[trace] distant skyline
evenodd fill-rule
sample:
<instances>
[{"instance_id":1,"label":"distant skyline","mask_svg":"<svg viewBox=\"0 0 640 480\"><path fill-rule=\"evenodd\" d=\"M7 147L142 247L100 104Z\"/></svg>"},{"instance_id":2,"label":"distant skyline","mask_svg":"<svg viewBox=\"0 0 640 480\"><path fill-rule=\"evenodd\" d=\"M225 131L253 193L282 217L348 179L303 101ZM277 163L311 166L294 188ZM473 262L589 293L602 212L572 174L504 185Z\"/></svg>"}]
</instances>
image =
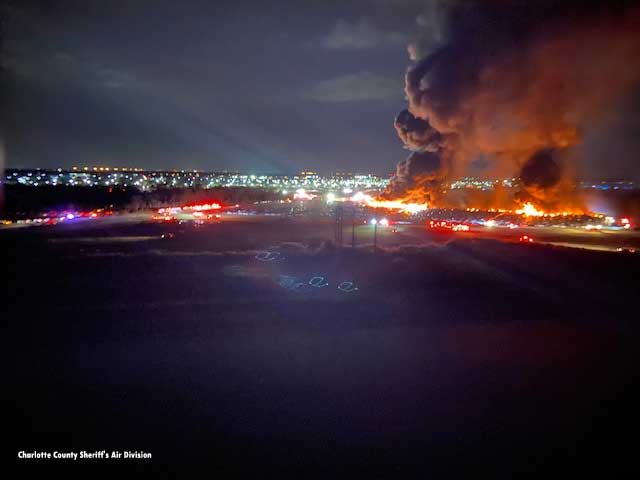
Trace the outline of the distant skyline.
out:
<instances>
[{"instance_id":1,"label":"distant skyline","mask_svg":"<svg viewBox=\"0 0 640 480\"><path fill-rule=\"evenodd\" d=\"M279 176L294 177L292 176L312 177L316 175L323 178L328 178L334 176L375 177L388 181L396 172L389 172L385 174L355 170L340 170L324 173L311 170L304 170L296 172L270 172L244 171L229 169L210 170L200 169L185 169L180 167L159 169L149 169L133 166L96 166L51 167L6 167L6 171L33 172L40 171L70 173L107 175L111 173L177 173L227 174L256 177ZM587 184L623 184L635 188L637 182L628 178L606 178L585 177L576 179L576 183ZM486 184L490 182L510 181L518 177L506 178L467 175L462 177L450 178L451 182L477 181Z\"/></svg>"},{"instance_id":2,"label":"distant skyline","mask_svg":"<svg viewBox=\"0 0 640 480\"><path fill-rule=\"evenodd\" d=\"M54 168L88 164L118 165L150 169L225 170L255 173L294 173L309 169L323 174L347 170L387 176L408 153L394 131L393 119L404 106L404 74L410 62L406 47L419 29L438 24L434 2L429 0L221 1L38 0L12 0L0 7L3 34L2 77L5 166ZM586 135L579 150L586 178L640 180L637 154L640 150L640 96L636 95Z\"/></svg>"},{"instance_id":3,"label":"distant skyline","mask_svg":"<svg viewBox=\"0 0 640 480\"><path fill-rule=\"evenodd\" d=\"M310 169L287 173L265 172L242 171L230 169L211 170L197 169L186 169L181 167L158 169L147 169L136 166L112 166L104 165L100 166L96 165L87 166L57 167L16 167L8 166L5 170L34 171L42 170L53 171L61 171L73 173L77 173L140 172L148 171L171 172L196 172L219 173L232 173L242 175L262 176L269 175L294 175L311 176L315 175L324 176L328 175ZM328 172L329 175L333 174L338 175L350 175L365 176L370 175L381 176L371 172L365 172L345 170ZM389 176L393 173L389 171Z\"/></svg>"}]
</instances>

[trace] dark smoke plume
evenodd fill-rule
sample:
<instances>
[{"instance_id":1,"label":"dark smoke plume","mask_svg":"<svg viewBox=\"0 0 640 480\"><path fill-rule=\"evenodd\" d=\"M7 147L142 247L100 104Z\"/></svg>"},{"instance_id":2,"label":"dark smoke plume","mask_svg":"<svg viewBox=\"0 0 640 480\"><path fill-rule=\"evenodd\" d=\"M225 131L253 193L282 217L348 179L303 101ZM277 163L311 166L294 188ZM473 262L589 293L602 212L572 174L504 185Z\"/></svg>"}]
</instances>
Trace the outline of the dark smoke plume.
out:
<instances>
[{"instance_id":1,"label":"dark smoke plume","mask_svg":"<svg viewBox=\"0 0 640 480\"><path fill-rule=\"evenodd\" d=\"M401 197L408 201L420 203L427 201L432 202L436 197L446 173L446 159L442 154L443 145L446 141L446 137L431 126L427 120L415 116L407 110L403 110L396 118L394 125L399 136L405 144L405 147L413 152L404 160L397 164L395 175L383 197L388 198L396 198Z\"/></svg>"},{"instance_id":2,"label":"dark smoke plume","mask_svg":"<svg viewBox=\"0 0 640 480\"><path fill-rule=\"evenodd\" d=\"M523 184L528 187L534 187L546 189L553 187L560 181L562 174L561 168L552 156L553 151L549 150L542 150L533 155L522 167L520 177Z\"/></svg>"},{"instance_id":3,"label":"dark smoke plume","mask_svg":"<svg viewBox=\"0 0 640 480\"><path fill-rule=\"evenodd\" d=\"M396 169L396 173L383 197L386 198L396 198L401 197L407 201L419 203L425 202L434 202L440 193L442 183L446 169L439 154L425 150L423 151L414 151L404 160L398 163Z\"/></svg>"},{"instance_id":4,"label":"dark smoke plume","mask_svg":"<svg viewBox=\"0 0 640 480\"><path fill-rule=\"evenodd\" d=\"M421 36L410 48L413 55L423 56L407 70L405 88L409 107L398 116L394 125L406 147L416 152L428 152L441 158L439 170L428 174L430 181L422 182L423 173L412 156L398 165L397 178L391 185L397 193L400 185L413 192L420 185L435 186L436 180L464 175L479 156L489 160L487 172L494 176L521 176L524 191L548 205L564 197L556 191L576 170L575 160L570 164L572 148L581 142L581 132L613 109L640 87L640 8L632 2L519 1L438 2L444 8L437 17L444 19L445 26L434 30L447 37L425 43ZM564 165L558 162L556 152L562 152Z\"/></svg>"},{"instance_id":5,"label":"dark smoke plume","mask_svg":"<svg viewBox=\"0 0 640 480\"><path fill-rule=\"evenodd\" d=\"M407 110L403 110L396 118L394 125L399 136L404 143L407 149L414 151L422 151L437 152L441 147L443 135L432 127L427 120L415 117L412 113Z\"/></svg>"}]
</instances>

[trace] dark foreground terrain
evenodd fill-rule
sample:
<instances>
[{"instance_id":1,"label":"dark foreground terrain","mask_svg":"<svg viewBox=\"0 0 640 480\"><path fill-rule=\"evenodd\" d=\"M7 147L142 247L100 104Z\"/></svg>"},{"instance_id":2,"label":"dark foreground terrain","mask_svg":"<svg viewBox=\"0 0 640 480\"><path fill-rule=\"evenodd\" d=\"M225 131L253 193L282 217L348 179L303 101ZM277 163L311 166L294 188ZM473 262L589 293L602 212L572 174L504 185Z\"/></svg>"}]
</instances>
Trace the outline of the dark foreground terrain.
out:
<instances>
[{"instance_id":1,"label":"dark foreground terrain","mask_svg":"<svg viewBox=\"0 0 640 480\"><path fill-rule=\"evenodd\" d=\"M640 260L636 254L598 252L470 239L430 245L385 248L374 254L369 247L337 250L324 242L332 236L331 226L300 221L223 219L219 224L200 226L137 224L47 227L0 232L4 282L1 312L7 332L5 342L15 365L6 388L11 426L6 454L15 458L20 450L140 450L153 453L153 459L120 461L139 467L190 466L207 462L210 473L226 472L265 477L274 472L296 476L366 473L377 476L437 473L436 479L464 473L566 473L637 471L638 397L632 392L639 374L638 279ZM278 253L255 258L261 250Z\"/></svg>"}]
</instances>

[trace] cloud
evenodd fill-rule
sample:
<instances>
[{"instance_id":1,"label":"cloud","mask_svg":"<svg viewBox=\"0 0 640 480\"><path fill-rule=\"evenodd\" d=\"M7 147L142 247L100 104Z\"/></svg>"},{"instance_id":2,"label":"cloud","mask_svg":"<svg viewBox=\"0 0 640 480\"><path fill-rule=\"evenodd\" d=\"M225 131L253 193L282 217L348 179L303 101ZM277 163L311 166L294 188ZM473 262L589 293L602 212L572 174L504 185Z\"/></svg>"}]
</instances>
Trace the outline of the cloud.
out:
<instances>
[{"instance_id":1,"label":"cloud","mask_svg":"<svg viewBox=\"0 0 640 480\"><path fill-rule=\"evenodd\" d=\"M390 31L383 31L377 27L368 20L363 18L353 23L351 23L343 19L338 19L331 32L324 38L322 43L325 48L336 50L358 50L379 47L403 45L406 41L406 36L402 33Z\"/></svg>"},{"instance_id":2,"label":"cloud","mask_svg":"<svg viewBox=\"0 0 640 480\"><path fill-rule=\"evenodd\" d=\"M439 0L425 4L423 12L418 15L415 20L418 28L417 32L414 32L407 46L408 55L411 60L416 61L421 59L443 44L448 34L447 25L447 6L453 2L446 0Z\"/></svg>"},{"instance_id":3,"label":"cloud","mask_svg":"<svg viewBox=\"0 0 640 480\"><path fill-rule=\"evenodd\" d=\"M110 88L120 88L126 86L131 86L135 85L135 79L133 75L127 72L105 67L104 69L99 69L96 73L99 83L105 87Z\"/></svg>"},{"instance_id":4,"label":"cloud","mask_svg":"<svg viewBox=\"0 0 640 480\"><path fill-rule=\"evenodd\" d=\"M367 71L363 71L357 73L349 74L318 82L307 91L303 93L303 97L319 102L326 103L337 103L372 100L391 100L400 98L398 93L399 83L401 89L401 82L397 79L375 74Z\"/></svg>"}]
</instances>

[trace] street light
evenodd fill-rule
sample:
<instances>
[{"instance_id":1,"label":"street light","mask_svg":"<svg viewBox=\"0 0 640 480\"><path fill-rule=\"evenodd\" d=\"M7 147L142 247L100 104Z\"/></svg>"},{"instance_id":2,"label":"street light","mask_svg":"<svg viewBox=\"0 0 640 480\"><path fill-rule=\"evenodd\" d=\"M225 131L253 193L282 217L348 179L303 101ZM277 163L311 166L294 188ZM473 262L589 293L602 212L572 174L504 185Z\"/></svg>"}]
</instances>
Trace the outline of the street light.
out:
<instances>
[{"instance_id":1,"label":"street light","mask_svg":"<svg viewBox=\"0 0 640 480\"><path fill-rule=\"evenodd\" d=\"M378 220L375 218L374 218L370 220L370 222L374 227L374 248L373 246L374 253L377 249L377 232Z\"/></svg>"}]
</instances>

